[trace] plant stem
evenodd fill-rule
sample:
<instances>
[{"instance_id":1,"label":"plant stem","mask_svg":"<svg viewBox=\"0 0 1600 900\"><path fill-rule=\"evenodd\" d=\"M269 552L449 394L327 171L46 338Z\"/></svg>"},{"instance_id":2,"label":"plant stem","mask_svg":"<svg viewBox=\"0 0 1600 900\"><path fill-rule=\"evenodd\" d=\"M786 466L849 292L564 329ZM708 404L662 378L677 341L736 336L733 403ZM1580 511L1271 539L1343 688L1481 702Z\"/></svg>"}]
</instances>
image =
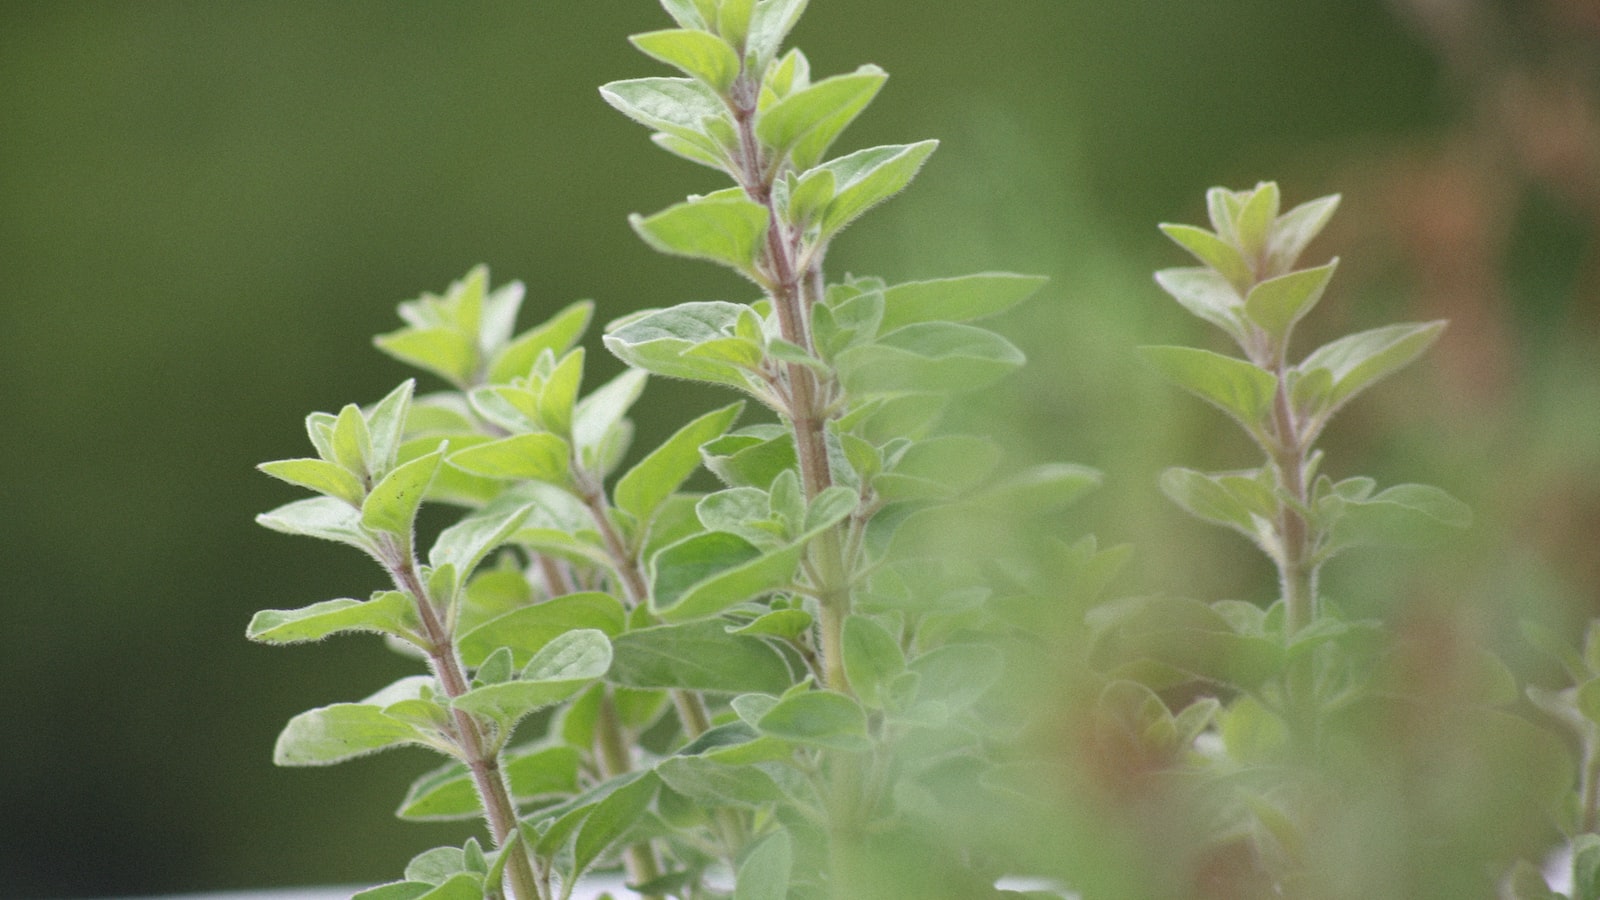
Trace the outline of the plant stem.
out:
<instances>
[{"instance_id":1,"label":"plant stem","mask_svg":"<svg viewBox=\"0 0 1600 900\"><path fill-rule=\"evenodd\" d=\"M596 748L602 774L608 778L620 776L632 770L633 766L629 748L610 690L606 689L602 694L596 732ZM654 847L649 841L628 846L623 855L629 881L634 884L644 884L661 877L661 868ZM641 895L642 900L665 900L658 894Z\"/></svg>"},{"instance_id":2,"label":"plant stem","mask_svg":"<svg viewBox=\"0 0 1600 900\"><path fill-rule=\"evenodd\" d=\"M463 710L452 709L451 714L456 733L455 737L464 756L496 847L509 854L506 870L516 900L544 900L533 862L521 837L515 806L497 749L492 749L484 724ZM433 606L411 554L391 545L387 567L397 586L412 596L430 645L428 653L430 668L447 697L453 700L465 694L470 686L465 669L456 653L453 637Z\"/></svg>"},{"instance_id":3,"label":"plant stem","mask_svg":"<svg viewBox=\"0 0 1600 900\"><path fill-rule=\"evenodd\" d=\"M1310 497L1305 475L1309 451L1308 438L1297 420L1288 391L1284 359L1286 347L1276 347L1273 369L1277 378L1272 421L1273 440L1269 452L1281 487L1294 502L1280 504L1277 525L1280 548L1276 558L1285 613L1284 640L1287 646L1316 617L1318 565L1313 559L1312 534L1302 510L1309 508ZM1308 746L1314 746L1318 719L1315 707L1315 660L1309 656L1291 663L1285 673L1286 703L1293 729Z\"/></svg>"},{"instance_id":4,"label":"plant stem","mask_svg":"<svg viewBox=\"0 0 1600 900\"><path fill-rule=\"evenodd\" d=\"M812 351L808 312L816 298L805 296L822 282L819 252L803 272L796 267L799 237L789 234L772 200L773 165L763 158L755 132L755 84L749 73L742 74L731 94L731 105L740 141L740 169L735 176L747 195L767 208L769 215L763 272L783 340ZM827 398L833 386L820 382L814 369L794 362L784 364L787 387L787 409L804 493L809 502L833 484L826 442ZM840 533L835 526L818 535L809 549L818 584L813 585L820 607L819 624L825 688L848 693L850 689L840 654L843 623L852 605Z\"/></svg>"}]
</instances>

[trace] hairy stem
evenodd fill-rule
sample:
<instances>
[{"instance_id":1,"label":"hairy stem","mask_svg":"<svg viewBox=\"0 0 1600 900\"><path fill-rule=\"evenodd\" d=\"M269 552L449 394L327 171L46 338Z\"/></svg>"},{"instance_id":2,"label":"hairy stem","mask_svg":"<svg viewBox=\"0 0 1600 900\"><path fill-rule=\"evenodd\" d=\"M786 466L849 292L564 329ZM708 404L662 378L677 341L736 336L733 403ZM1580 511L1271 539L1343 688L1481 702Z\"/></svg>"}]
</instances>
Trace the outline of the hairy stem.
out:
<instances>
[{"instance_id":1,"label":"hairy stem","mask_svg":"<svg viewBox=\"0 0 1600 900\"><path fill-rule=\"evenodd\" d=\"M516 900L545 900L533 862L521 837L515 806L497 748L493 747L487 727L475 717L460 709L451 709L455 738L464 756L496 847L509 853L506 870ZM466 671L456 652L453 637L433 606L411 554L391 545L387 567L396 585L413 597L430 646L428 654L430 668L447 697L454 699L466 693L470 686Z\"/></svg>"}]
</instances>

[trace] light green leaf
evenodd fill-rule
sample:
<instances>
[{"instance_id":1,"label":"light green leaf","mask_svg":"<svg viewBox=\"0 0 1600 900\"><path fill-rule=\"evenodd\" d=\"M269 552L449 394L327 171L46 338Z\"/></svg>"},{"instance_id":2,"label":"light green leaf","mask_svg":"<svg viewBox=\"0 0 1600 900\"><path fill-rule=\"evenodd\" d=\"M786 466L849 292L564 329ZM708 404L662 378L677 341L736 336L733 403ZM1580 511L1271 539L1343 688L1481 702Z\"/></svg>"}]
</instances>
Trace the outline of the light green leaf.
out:
<instances>
[{"instance_id":1,"label":"light green leaf","mask_svg":"<svg viewBox=\"0 0 1600 900\"><path fill-rule=\"evenodd\" d=\"M468 576L488 553L508 540L522 524L532 509L532 504L522 504L505 509L487 509L478 514L470 516L447 528L440 534L429 552L429 562L436 568L451 564L462 578Z\"/></svg>"},{"instance_id":2,"label":"light green leaf","mask_svg":"<svg viewBox=\"0 0 1600 900\"><path fill-rule=\"evenodd\" d=\"M1154 276L1157 283L1193 315L1220 328L1237 342L1243 344L1248 339L1242 318L1244 301L1236 288L1220 273L1204 268L1175 268L1158 271Z\"/></svg>"},{"instance_id":3,"label":"light green leaf","mask_svg":"<svg viewBox=\"0 0 1600 900\"><path fill-rule=\"evenodd\" d=\"M417 900L432 890L434 886L421 882L402 881L389 883L352 894L351 900Z\"/></svg>"},{"instance_id":4,"label":"light green leaf","mask_svg":"<svg viewBox=\"0 0 1600 900\"><path fill-rule=\"evenodd\" d=\"M1312 352L1297 368L1304 372L1323 367L1331 373L1333 384L1330 400L1333 409L1337 409L1361 391L1414 360L1436 340L1447 324L1441 320L1426 323L1392 325L1361 332L1338 339Z\"/></svg>"},{"instance_id":5,"label":"light green leaf","mask_svg":"<svg viewBox=\"0 0 1600 900\"><path fill-rule=\"evenodd\" d=\"M821 238L826 241L871 208L902 190L913 178L923 163L939 144L935 139L914 144L881 146L858 151L828 162L824 165L833 171L836 183L835 197L826 210L821 223Z\"/></svg>"},{"instance_id":6,"label":"light green leaf","mask_svg":"<svg viewBox=\"0 0 1600 900\"><path fill-rule=\"evenodd\" d=\"M1260 259L1264 254L1271 226L1278 216L1280 205L1279 187L1273 182L1263 182L1246 196L1234 220L1234 233L1240 249L1246 259Z\"/></svg>"},{"instance_id":7,"label":"light green leaf","mask_svg":"<svg viewBox=\"0 0 1600 900\"><path fill-rule=\"evenodd\" d=\"M785 38L795 25L807 5L807 0L760 0L755 7L746 46L747 54L752 55L757 62L757 71L778 52Z\"/></svg>"},{"instance_id":8,"label":"light green leaf","mask_svg":"<svg viewBox=\"0 0 1600 900\"><path fill-rule=\"evenodd\" d=\"M1441 534L1441 526L1460 530L1470 525L1472 518L1470 508L1439 488L1417 484L1403 484L1389 488L1363 500L1343 500L1334 521L1328 554L1353 546L1377 544L1405 546L1437 539Z\"/></svg>"},{"instance_id":9,"label":"light green leaf","mask_svg":"<svg viewBox=\"0 0 1600 900\"><path fill-rule=\"evenodd\" d=\"M905 658L898 641L876 620L860 614L852 614L846 618L843 628L843 644L842 657L848 682L856 695L868 708L881 709L884 705L888 683L906 669Z\"/></svg>"},{"instance_id":10,"label":"light green leaf","mask_svg":"<svg viewBox=\"0 0 1600 900\"><path fill-rule=\"evenodd\" d=\"M659 787L659 780L648 772L627 783L617 787L595 805L591 813L585 818L574 843L572 876L579 876L613 845L623 841L627 834L645 814Z\"/></svg>"},{"instance_id":11,"label":"light green leaf","mask_svg":"<svg viewBox=\"0 0 1600 900\"><path fill-rule=\"evenodd\" d=\"M1250 291L1245 301L1245 314L1278 341L1284 341L1295 324L1316 305L1333 275L1338 262L1337 258L1322 266L1293 272L1257 283Z\"/></svg>"},{"instance_id":12,"label":"light green leaf","mask_svg":"<svg viewBox=\"0 0 1600 900\"><path fill-rule=\"evenodd\" d=\"M713 620L636 629L616 636L613 641L614 660L607 679L625 687L690 689L716 693L782 693L794 679L781 654L760 638L726 633L723 623Z\"/></svg>"},{"instance_id":13,"label":"light green leaf","mask_svg":"<svg viewBox=\"0 0 1600 900\"><path fill-rule=\"evenodd\" d=\"M1139 348L1169 380L1226 412L1252 433L1259 433L1271 411L1277 380L1272 374L1246 361L1201 349L1176 346L1146 346Z\"/></svg>"},{"instance_id":14,"label":"light green leaf","mask_svg":"<svg viewBox=\"0 0 1600 900\"><path fill-rule=\"evenodd\" d=\"M374 337L374 343L381 351L398 360L436 374L458 388L464 388L471 384L478 365L478 350L472 337L452 327L436 326L424 328L410 327Z\"/></svg>"},{"instance_id":15,"label":"light green leaf","mask_svg":"<svg viewBox=\"0 0 1600 900\"><path fill-rule=\"evenodd\" d=\"M517 435L469 447L451 454L448 460L451 465L468 473L498 479L526 479L562 486L570 484L571 447L561 438L546 431Z\"/></svg>"},{"instance_id":16,"label":"light green leaf","mask_svg":"<svg viewBox=\"0 0 1600 900\"><path fill-rule=\"evenodd\" d=\"M401 680L358 703L339 703L307 711L292 718L279 736L274 750L274 762L281 766L319 766L341 762L392 747L410 744L430 745L423 735L412 725L386 715L382 708L404 700L420 698L423 688L434 683L429 676L413 676Z\"/></svg>"},{"instance_id":17,"label":"light green leaf","mask_svg":"<svg viewBox=\"0 0 1600 900\"><path fill-rule=\"evenodd\" d=\"M848 348L834 360L841 379L852 396L906 392L968 392L985 388L1026 361L1020 350L997 334L977 327L947 322L925 322L909 325L882 336L877 342Z\"/></svg>"},{"instance_id":18,"label":"light green leaf","mask_svg":"<svg viewBox=\"0 0 1600 900\"><path fill-rule=\"evenodd\" d=\"M1197 518L1231 527L1254 539L1258 538L1257 519L1269 518L1275 509L1276 502L1270 489L1251 476L1233 474L1213 475L1179 467L1164 470L1160 479L1160 488L1172 501Z\"/></svg>"},{"instance_id":19,"label":"light green leaf","mask_svg":"<svg viewBox=\"0 0 1600 900\"><path fill-rule=\"evenodd\" d=\"M515 609L496 617L461 636L459 640L459 651L466 666L476 667L498 648L509 648L519 669L529 664L534 655L562 634L581 629L595 629L608 636L620 635L625 625L626 612L620 601L610 595L598 592L580 592L552 598L536 604Z\"/></svg>"},{"instance_id":20,"label":"light green leaf","mask_svg":"<svg viewBox=\"0 0 1600 900\"><path fill-rule=\"evenodd\" d=\"M1305 248L1321 231L1331 217L1340 202L1340 195L1332 195L1302 204L1279 216L1273 225L1268 241L1266 254L1269 271L1287 271L1292 268Z\"/></svg>"},{"instance_id":21,"label":"light green leaf","mask_svg":"<svg viewBox=\"0 0 1600 900\"><path fill-rule=\"evenodd\" d=\"M792 186L787 188L787 197L783 207L786 214L786 220L797 229L803 229L818 219L835 196L836 184L833 172L825 168L813 168L797 178L791 172Z\"/></svg>"},{"instance_id":22,"label":"light green leaf","mask_svg":"<svg viewBox=\"0 0 1600 900\"><path fill-rule=\"evenodd\" d=\"M738 535L719 532L711 532L691 537L664 548L651 559L649 566L651 589L650 608L666 622L681 622L715 615L730 607L792 584L804 547L803 543L765 552Z\"/></svg>"},{"instance_id":23,"label":"light green leaf","mask_svg":"<svg viewBox=\"0 0 1600 900\"><path fill-rule=\"evenodd\" d=\"M650 311L615 324L604 340L606 348L625 362L653 373L669 377L725 384L749 391L750 383L738 368L725 362L687 356L687 351L700 343L732 336L741 311L750 308L744 305L718 301L702 301L682 304L667 309Z\"/></svg>"},{"instance_id":24,"label":"light green leaf","mask_svg":"<svg viewBox=\"0 0 1600 900\"><path fill-rule=\"evenodd\" d=\"M397 814L400 818L416 821L437 821L474 819L482 816L482 810L470 772L462 763L450 763L419 778L412 784ZM576 749L565 746L553 746L527 751L509 751L505 767L510 783L512 796L518 803L526 803L552 795L574 793L579 787L578 773L581 757Z\"/></svg>"},{"instance_id":25,"label":"light green leaf","mask_svg":"<svg viewBox=\"0 0 1600 900\"><path fill-rule=\"evenodd\" d=\"M646 523L657 507L684 483L701 464L700 447L723 435L737 418L744 406L741 402L701 415L679 430L663 444L649 454L618 480L614 492L616 507Z\"/></svg>"},{"instance_id":26,"label":"light green leaf","mask_svg":"<svg viewBox=\"0 0 1600 900\"><path fill-rule=\"evenodd\" d=\"M535 654L516 680L474 688L452 701L455 707L471 713L493 717L508 727L527 715L545 706L565 700L605 674L612 661L612 647L605 634L595 629L581 629L565 633L551 640Z\"/></svg>"},{"instance_id":27,"label":"light green leaf","mask_svg":"<svg viewBox=\"0 0 1600 900\"><path fill-rule=\"evenodd\" d=\"M728 765L697 754L672 756L657 764L654 771L669 788L699 804L714 807L752 808L783 801L786 795L771 776L756 767Z\"/></svg>"},{"instance_id":28,"label":"light green leaf","mask_svg":"<svg viewBox=\"0 0 1600 900\"><path fill-rule=\"evenodd\" d=\"M987 646L976 644L948 644L918 656L909 663L908 670L919 674L918 699L924 701L937 701L952 710L965 709L978 701L1002 676L1004 661L999 651Z\"/></svg>"},{"instance_id":29,"label":"light green leaf","mask_svg":"<svg viewBox=\"0 0 1600 900\"><path fill-rule=\"evenodd\" d=\"M691 78L668 78L659 77L616 81L599 88L602 96L609 104L635 121L695 145L716 147L704 134L703 120L727 115L725 105L707 86Z\"/></svg>"},{"instance_id":30,"label":"light green leaf","mask_svg":"<svg viewBox=\"0 0 1600 900\"><path fill-rule=\"evenodd\" d=\"M332 433L333 461L348 471L364 478L372 474L370 435L365 417L357 406L350 404L345 406L335 420Z\"/></svg>"},{"instance_id":31,"label":"light green leaf","mask_svg":"<svg viewBox=\"0 0 1600 900\"><path fill-rule=\"evenodd\" d=\"M888 333L910 324L933 321L966 322L1001 314L1035 293L1049 280L1042 276L989 272L956 277L898 284L883 290L883 312L879 332Z\"/></svg>"},{"instance_id":32,"label":"light green leaf","mask_svg":"<svg viewBox=\"0 0 1600 900\"><path fill-rule=\"evenodd\" d=\"M610 381L588 394L577 406L573 413L573 441L580 452L591 455L608 443L618 425L641 394L648 378L647 372L636 369L626 369Z\"/></svg>"},{"instance_id":33,"label":"light green leaf","mask_svg":"<svg viewBox=\"0 0 1600 900\"><path fill-rule=\"evenodd\" d=\"M708 23L703 17L695 0L662 0L662 5L675 22L685 29L706 29L715 23Z\"/></svg>"},{"instance_id":34,"label":"light green leaf","mask_svg":"<svg viewBox=\"0 0 1600 900\"><path fill-rule=\"evenodd\" d=\"M547 349L558 358L570 351L586 329L591 319L594 307L593 301L583 300L572 304L557 313L544 323L523 333L498 352L489 365L488 381L492 383L506 383L515 378L526 376L540 355Z\"/></svg>"},{"instance_id":35,"label":"light green leaf","mask_svg":"<svg viewBox=\"0 0 1600 900\"><path fill-rule=\"evenodd\" d=\"M725 92L739 74L740 62L737 52L727 42L708 32L696 29L675 29L633 35L628 39L642 52L703 82L719 93Z\"/></svg>"},{"instance_id":36,"label":"light green leaf","mask_svg":"<svg viewBox=\"0 0 1600 900\"><path fill-rule=\"evenodd\" d=\"M715 195L691 199L648 217L633 215L629 220L635 231L651 246L660 252L708 260L726 265L754 278L756 261L765 241L769 215L767 208L743 196L720 192Z\"/></svg>"},{"instance_id":37,"label":"light green leaf","mask_svg":"<svg viewBox=\"0 0 1600 900\"><path fill-rule=\"evenodd\" d=\"M359 509L367 491L361 479L338 464L317 458L299 458L261 463L257 468L264 473L281 480L344 501Z\"/></svg>"},{"instance_id":38,"label":"light green leaf","mask_svg":"<svg viewBox=\"0 0 1600 900\"><path fill-rule=\"evenodd\" d=\"M847 751L861 751L870 748L871 744L866 735L866 714L854 699L840 693L821 690L807 690L784 697L760 718L757 727L762 733L793 742Z\"/></svg>"},{"instance_id":39,"label":"light green leaf","mask_svg":"<svg viewBox=\"0 0 1600 900\"><path fill-rule=\"evenodd\" d=\"M375 478L381 478L394 467L401 446L415 384L414 379L408 379L379 401L366 416L370 443L372 474Z\"/></svg>"},{"instance_id":40,"label":"light green leaf","mask_svg":"<svg viewBox=\"0 0 1600 900\"><path fill-rule=\"evenodd\" d=\"M784 900L788 899L792 865L792 850L788 832L778 831L763 840L747 853L739 868L733 900Z\"/></svg>"},{"instance_id":41,"label":"light green leaf","mask_svg":"<svg viewBox=\"0 0 1600 900\"><path fill-rule=\"evenodd\" d=\"M785 427L778 425L753 425L708 442L700 450L706 467L729 486L749 486L765 490L781 472L797 465L792 435Z\"/></svg>"},{"instance_id":42,"label":"light green leaf","mask_svg":"<svg viewBox=\"0 0 1600 900\"><path fill-rule=\"evenodd\" d=\"M272 530L288 534L308 536L339 542L355 547L377 558L379 554L376 543L368 532L362 527L360 511L342 500L330 497L317 497L290 503L256 517L257 523Z\"/></svg>"},{"instance_id":43,"label":"light green leaf","mask_svg":"<svg viewBox=\"0 0 1600 900\"><path fill-rule=\"evenodd\" d=\"M339 599L325 601L295 610L263 610L255 614L247 630L247 638L264 643L285 644L319 640L335 633L349 631L373 632L391 635L415 642L420 629L414 604L409 596L399 591L382 591L369 600Z\"/></svg>"},{"instance_id":44,"label":"light green leaf","mask_svg":"<svg viewBox=\"0 0 1600 900\"><path fill-rule=\"evenodd\" d=\"M1577 836L1572 843L1572 876L1573 900L1600 900L1600 835L1590 833Z\"/></svg>"},{"instance_id":45,"label":"light green leaf","mask_svg":"<svg viewBox=\"0 0 1600 900\"><path fill-rule=\"evenodd\" d=\"M794 639L807 632L814 622L813 615L801 609L778 609L763 614L741 627L728 626L727 630L732 634L758 636L770 636L785 639Z\"/></svg>"},{"instance_id":46,"label":"light green leaf","mask_svg":"<svg viewBox=\"0 0 1600 900\"><path fill-rule=\"evenodd\" d=\"M389 532L409 539L417 512L431 483L441 464L445 449L442 445L438 450L398 466L371 490L361 506L361 523L364 528Z\"/></svg>"},{"instance_id":47,"label":"light green leaf","mask_svg":"<svg viewBox=\"0 0 1600 900\"><path fill-rule=\"evenodd\" d=\"M780 158L803 138L822 127L833 130L822 143L826 146L869 104L887 78L882 69L871 64L859 68L853 73L826 78L784 97L763 112L756 121L756 136L761 143L772 150L774 157Z\"/></svg>"},{"instance_id":48,"label":"light green leaf","mask_svg":"<svg viewBox=\"0 0 1600 900\"><path fill-rule=\"evenodd\" d=\"M1251 269L1237 247L1210 231L1188 225L1163 223L1159 226L1160 230L1190 253L1212 271L1219 275L1234 291L1243 293L1255 279Z\"/></svg>"}]
</instances>

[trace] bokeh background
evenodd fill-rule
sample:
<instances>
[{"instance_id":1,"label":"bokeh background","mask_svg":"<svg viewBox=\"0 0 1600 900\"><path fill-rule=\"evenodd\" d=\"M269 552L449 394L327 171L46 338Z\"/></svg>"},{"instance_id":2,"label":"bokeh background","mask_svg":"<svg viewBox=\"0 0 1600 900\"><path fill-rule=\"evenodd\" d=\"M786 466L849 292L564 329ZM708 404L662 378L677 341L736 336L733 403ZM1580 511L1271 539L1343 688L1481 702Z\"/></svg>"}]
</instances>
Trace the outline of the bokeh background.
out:
<instances>
[{"instance_id":1,"label":"bokeh background","mask_svg":"<svg viewBox=\"0 0 1600 900\"><path fill-rule=\"evenodd\" d=\"M409 372L371 349L370 335L395 328L394 303L445 286L479 261L529 286L524 325L584 296L597 300L601 319L689 299L746 299L749 287L713 267L656 256L630 233L624 218L718 186L713 173L663 154L596 94L600 82L658 72L624 36L668 25L655 3L500 0L458 4L2 0L0 23L0 898L77 897L390 879L414 851L461 838L461 828L403 825L390 816L406 785L434 760L406 751L327 770L275 770L269 752L280 724L303 708L365 695L408 669L374 641L349 639L282 651L243 640L252 612L374 590L380 573L345 548L267 533L251 517L297 495L252 469L261 460L305 455L304 414L377 399ZM1203 189L1277 179L1291 203L1338 191L1345 203L1312 255L1345 259L1303 346L1360 326L1445 316L1454 323L1430 357L1347 411L1328 436L1329 472L1439 483L1476 507L1477 526L1445 549L1359 556L1329 569L1329 592L1384 617L1441 609L1535 680L1549 673L1516 636L1528 617L1573 633L1600 605L1600 5L1590 0L985 0L816 0L793 37L823 75L875 61L892 80L840 147L940 137L944 144L910 190L838 240L830 268L902 281L1002 268L1051 275L1048 289L998 325L1028 352L1032 364L968 414L1005 441L1015 462L1064 459L1103 468L1107 484L1059 526L1137 548L1122 590L1270 600L1269 573L1243 541L1185 519L1153 485L1161 466L1242 467L1252 457L1212 411L1156 381L1132 348L1142 343L1209 341L1150 281L1151 269L1188 263L1153 225L1204 219ZM644 440L720 398L713 393L656 384L636 413ZM591 337L597 380L616 368Z\"/></svg>"}]
</instances>

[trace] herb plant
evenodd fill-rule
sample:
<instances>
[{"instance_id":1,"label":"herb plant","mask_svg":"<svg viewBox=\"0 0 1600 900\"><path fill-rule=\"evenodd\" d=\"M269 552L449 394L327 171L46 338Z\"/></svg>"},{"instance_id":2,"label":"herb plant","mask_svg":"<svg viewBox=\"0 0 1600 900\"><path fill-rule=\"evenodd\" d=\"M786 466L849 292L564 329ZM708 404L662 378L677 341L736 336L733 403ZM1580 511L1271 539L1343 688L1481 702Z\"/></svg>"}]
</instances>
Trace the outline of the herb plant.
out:
<instances>
[{"instance_id":1,"label":"herb plant","mask_svg":"<svg viewBox=\"0 0 1600 900\"><path fill-rule=\"evenodd\" d=\"M481 266L446 289L399 305L404 327L376 339L379 349L444 384L422 395L409 379L376 403L307 417L315 457L263 463L263 472L317 493L258 517L267 528L349 544L376 560L387 581L370 595L257 613L248 636L266 643L312 642L340 632L375 632L425 669L358 700L309 710L288 722L274 752L279 765L324 765L407 744L445 756L401 801L401 818L484 820L488 837L419 854L398 881L360 893L365 900L566 899L588 871L617 867L644 898L971 898L1004 895L999 876L1022 873L1058 878L1086 897L1470 897L1505 874L1517 898L1546 898L1537 870L1516 861L1553 799L1521 804L1502 841L1455 833L1448 815L1420 816L1428 842L1381 847L1362 827L1388 796L1455 790L1434 771L1447 752L1545 771L1567 765L1560 748L1508 707L1510 673L1484 653L1463 664L1477 690L1443 699L1397 679L1408 648L1321 590L1323 565L1356 545L1398 543L1468 522L1467 509L1438 488L1331 475L1316 445L1330 419L1369 387L1416 359L1442 333L1443 322L1383 326L1336 339L1293 362L1290 338L1327 289L1337 264L1297 267L1339 201L1331 196L1282 211L1276 184L1208 193L1211 227L1161 226L1202 265L1158 272L1159 286L1237 345L1240 357L1188 346L1144 348L1160 373L1230 416L1261 452L1253 467L1224 473L1171 468L1159 485L1186 512L1245 535L1279 574L1273 602L1100 597L1130 551L1041 533L1026 517L1069 503L1100 476L1062 463L998 476L1000 447L941 424L954 398L991 385L1024 362L1008 340L973 323L1024 301L1044 280L999 272L896 284L825 272L826 251L839 232L908 185L937 145L929 141L828 154L886 81L876 66L814 79L804 53L782 47L806 0L661 0L676 27L633 36L635 47L681 74L616 81L600 89L605 102L652 131L656 144L725 177L707 192L630 223L653 249L731 268L758 294L628 313L605 327L604 346L628 367L609 382L584 390L586 301L518 332L522 284L493 285ZM1581 831L1578 874L1596 886L1600 682L1593 641L1571 669L1583 687L1532 697L1577 726L1584 763L1570 834ZM653 375L721 386L733 402L693 417L657 447L634 451L629 413ZM1457 718L1495 742L1444 747L1417 736L1396 755L1371 724L1420 713ZM425 540L417 520L424 503L456 508L460 517ZM1353 851L1374 862L1366 871L1340 867Z\"/></svg>"},{"instance_id":2,"label":"herb plant","mask_svg":"<svg viewBox=\"0 0 1600 900\"><path fill-rule=\"evenodd\" d=\"M428 747L448 759L413 785L398 813L410 819L483 818L490 838L420 854L398 882L361 893L362 898L567 897L587 870L617 861L644 897L979 896L998 873L959 857L928 863L931 824L942 817L939 765L982 758L981 699L1006 664L972 584L946 580L908 538L938 505L959 497L968 514L1021 489L1069 497L1095 478L1081 467L1051 467L978 490L996 451L980 439L935 430L950 397L987 386L1023 362L1012 343L973 324L1032 295L1043 279L997 273L892 285L867 277L828 281L823 263L834 236L911 181L937 142L874 147L828 158L830 147L885 83L878 67L815 80L803 52L781 49L804 0L665 0L676 28L634 36L636 47L683 74L613 82L600 90L607 103L651 129L661 147L720 172L733 184L630 222L656 250L725 265L752 281L760 299L695 302L632 314L607 326L604 346L631 367L607 383L583 392L585 302L517 333L522 285L492 286L485 269L399 308L406 327L376 339L379 349L444 381L447 390L418 396L409 380L374 405L310 415L306 426L317 456L263 464L266 473L320 494L260 516L267 528L347 543L377 560L389 582L370 596L257 614L248 636L283 644L354 631L377 632L427 667L359 701L316 708L290 720L274 752L279 765L326 765L402 744ZM699 416L626 467L632 429L626 416L653 374L726 386L744 398ZM425 501L464 509L423 551L415 519ZM723 483L708 494L683 491L702 464ZM906 750L906 736L938 737L937 749ZM748 403L763 413L735 427Z\"/></svg>"}]
</instances>

